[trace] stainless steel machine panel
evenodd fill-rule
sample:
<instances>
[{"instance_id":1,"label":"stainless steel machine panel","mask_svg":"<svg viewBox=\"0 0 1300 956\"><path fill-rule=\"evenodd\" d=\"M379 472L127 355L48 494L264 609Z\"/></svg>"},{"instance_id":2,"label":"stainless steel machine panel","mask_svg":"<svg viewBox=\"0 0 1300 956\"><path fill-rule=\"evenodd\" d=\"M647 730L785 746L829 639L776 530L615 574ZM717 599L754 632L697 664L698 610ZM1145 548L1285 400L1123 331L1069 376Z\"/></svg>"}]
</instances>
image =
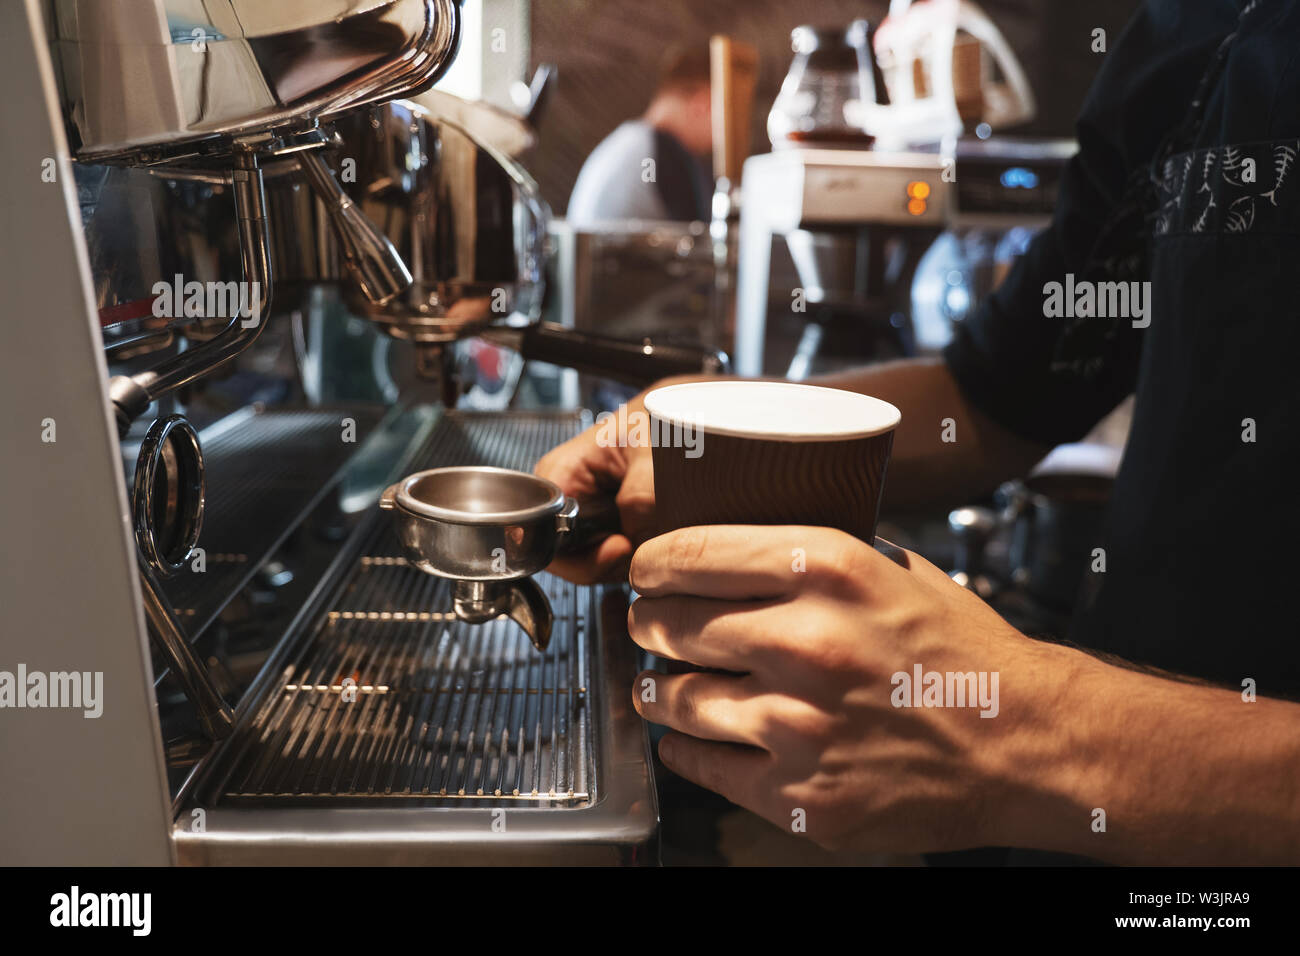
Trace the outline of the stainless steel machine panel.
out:
<instances>
[{"instance_id":1,"label":"stainless steel machine panel","mask_svg":"<svg viewBox=\"0 0 1300 956\"><path fill-rule=\"evenodd\" d=\"M202 572L190 561L164 583L166 594L192 634L200 635L263 562L332 486L328 479L337 474L358 447L339 439L346 422L353 422L358 444L376 427L384 410L378 406L360 406L352 408L266 409L248 407L230 415L201 432L208 484L204 526L198 542L204 553ZM124 454L134 461L132 443L123 442Z\"/></svg>"},{"instance_id":2,"label":"stainless steel machine panel","mask_svg":"<svg viewBox=\"0 0 1300 956\"><path fill-rule=\"evenodd\" d=\"M427 88L449 66L459 41L460 15L457 0L224 0L220 3L198 3L181 0L45 0L48 26L68 109L69 136L78 158L139 155L142 149L264 129L310 117L325 117L347 107L380 101Z\"/></svg>"}]
</instances>

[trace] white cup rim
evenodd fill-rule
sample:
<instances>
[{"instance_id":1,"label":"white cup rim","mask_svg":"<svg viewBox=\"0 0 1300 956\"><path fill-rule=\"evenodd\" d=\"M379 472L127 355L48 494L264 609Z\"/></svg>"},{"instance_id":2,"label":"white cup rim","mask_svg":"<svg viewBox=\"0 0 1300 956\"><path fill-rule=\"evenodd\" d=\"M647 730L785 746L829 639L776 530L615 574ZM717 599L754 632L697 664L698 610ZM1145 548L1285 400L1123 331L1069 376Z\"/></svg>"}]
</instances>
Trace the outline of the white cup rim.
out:
<instances>
[{"instance_id":1,"label":"white cup rim","mask_svg":"<svg viewBox=\"0 0 1300 956\"><path fill-rule=\"evenodd\" d=\"M901 412L888 402L857 392L798 383L718 380L686 383L651 390L644 399L646 411L655 418L678 427L703 430L709 434L750 439L795 442L816 442L854 440L877 436L894 430L901 420Z\"/></svg>"}]
</instances>

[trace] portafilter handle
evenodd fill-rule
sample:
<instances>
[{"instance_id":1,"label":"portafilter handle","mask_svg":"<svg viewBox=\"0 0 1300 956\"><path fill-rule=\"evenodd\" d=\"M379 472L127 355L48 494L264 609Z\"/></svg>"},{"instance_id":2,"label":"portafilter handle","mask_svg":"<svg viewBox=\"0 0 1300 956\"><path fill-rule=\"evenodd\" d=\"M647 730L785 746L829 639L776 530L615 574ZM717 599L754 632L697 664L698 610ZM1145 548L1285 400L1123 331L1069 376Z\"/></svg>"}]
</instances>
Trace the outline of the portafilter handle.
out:
<instances>
[{"instance_id":1,"label":"portafilter handle","mask_svg":"<svg viewBox=\"0 0 1300 956\"><path fill-rule=\"evenodd\" d=\"M576 517L570 516L567 521L567 526L560 526L563 533L557 544L557 555L568 555L580 553L608 537L621 531L621 517L615 500L610 497L575 503ZM566 498L566 504L574 500Z\"/></svg>"},{"instance_id":2,"label":"portafilter handle","mask_svg":"<svg viewBox=\"0 0 1300 956\"><path fill-rule=\"evenodd\" d=\"M308 150L298 154L299 166L309 184L326 209L338 239L345 262L364 295L373 304L382 305L409 289L413 281L411 273L394 246L344 191L318 151Z\"/></svg>"},{"instance_id":3,"label":"portafilter handle","mask_svg":"<svg viewBox=\"0 0 1300 956\"><path fill-rule=\"evenodd\" d=\"M730 361L725 352L697 345L662 344L649 339L627 340L570 329L554 323L540 322L523 327L493 326L478 332L483 338L519 352L524 359L544 362L636 386L648 386L669 377L690 374L707 374L724 375L730 373Z\"/></svg>"}]
</instances>

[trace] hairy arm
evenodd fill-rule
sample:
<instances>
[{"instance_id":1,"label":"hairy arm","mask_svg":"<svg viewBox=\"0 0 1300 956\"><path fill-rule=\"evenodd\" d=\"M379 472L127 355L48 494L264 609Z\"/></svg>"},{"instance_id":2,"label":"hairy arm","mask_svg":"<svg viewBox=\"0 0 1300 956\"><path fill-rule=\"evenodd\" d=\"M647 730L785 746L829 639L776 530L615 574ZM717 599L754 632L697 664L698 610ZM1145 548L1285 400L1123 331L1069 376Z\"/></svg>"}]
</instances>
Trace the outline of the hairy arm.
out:
<instances>
[{"instance_id":1,"label":"hairy arm","mask_svg":"<svg viewBox=\"0 0 1300 956\"><path fill-rule=\"evenodd\" d=\"M884 507L888 512L961 505L994 488L1001 481L1025 474L1050 448L1024 441L983 415L964 399L946 365L939 359L917 359L884 364L814 380L813 384L870 394L896 405L902 413L886 483ZM537 464L536 471L582 501L614 494L624 533L611 536L586 555L557 558L551 570L580 584L622 576L637 544L653 533L654 498L650 447L615 447L601 441L599 424L551 451ZM700 375L669 378L656 387L714 379L718 377ZM626 403L628 416L645 414L644 393ZM944 442L945 421L950 419L953 441Z\"/></svg>"},{"instance_id":2,"label":"hairy arm","mask_svg":"<svg viewBox=\"0 0 1300 956\"><path fill-rule=\"evenodd\" d=\"M1051 849L1127 864L1294 864L1300 860L1300 704L1262 697L1250 703L1238 691L1173 680L1120 667L1067 648L1058 648L1062 666L1042 669L1042 696L1057 703L1036 715L1051 727L1021 725L1011 736L1004 760L1020 769L1021 781L1033 781L1000 802L997 838L1010 845ZM1105 831L1098 829L1099 810L1104 811Z\"/></svg>"},{"instance_id":3,"label":"hairy arm","mask_svg":"<svg viewBox=\"0 0 1300 956\"><path fill-rule=\"evenodd\" d=\"M977 410L963 395L942 358L919 358L883 363L811 379L809 384L867 394L895 405L902 413L889 465L885 505L886 510L934 509L965 504L1010 479L1025 475L1053 446L1024 441ZM702 375L677 377L660 382L657 387L716 378ZM643 394L627 403L631 411L643 411ZM950 420L952 441L945 441L945 425Z\"/></svg>"},{"instance_id":4,"label":"hairy arm","mask_svg":"<svg viewBox=\"0 0 1300 956\"><path fill-rule=\"evenodd\" d=\"M1050 446L1024 441L979 412L963 396L942 359L912 359L878 365L813 380L812 384L824 385L868 394L894 404L902 413L887 477L884 508L893 511L962 505L991 490L1003 481L1026 474L1050 450ZM953 440L945 441L945 430Z\"/></svg>"}]
</instances>

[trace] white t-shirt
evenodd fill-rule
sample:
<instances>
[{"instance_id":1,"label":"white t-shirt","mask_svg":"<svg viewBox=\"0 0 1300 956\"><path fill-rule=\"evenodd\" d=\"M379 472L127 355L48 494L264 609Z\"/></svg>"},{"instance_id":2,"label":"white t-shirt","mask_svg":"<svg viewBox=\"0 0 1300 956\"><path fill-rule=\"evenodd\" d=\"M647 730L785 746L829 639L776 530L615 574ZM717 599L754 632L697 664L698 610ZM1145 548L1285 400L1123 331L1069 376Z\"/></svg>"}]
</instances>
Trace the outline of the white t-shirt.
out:
<instances>
[{"instance_id":1,"label":"white t-shirt","mask_svg":"<svg viewBox=\"0 0 1300 956\"><path fill-rule=\"evenodd\" d=\"M584 163L569 200L566 218L575 228L587 228L603 222L634 220L699 220L708 216L709 187L706 175L700 164L676 138L642 120L624 122L599 144Z\"/></svg>"}]
</instances>

